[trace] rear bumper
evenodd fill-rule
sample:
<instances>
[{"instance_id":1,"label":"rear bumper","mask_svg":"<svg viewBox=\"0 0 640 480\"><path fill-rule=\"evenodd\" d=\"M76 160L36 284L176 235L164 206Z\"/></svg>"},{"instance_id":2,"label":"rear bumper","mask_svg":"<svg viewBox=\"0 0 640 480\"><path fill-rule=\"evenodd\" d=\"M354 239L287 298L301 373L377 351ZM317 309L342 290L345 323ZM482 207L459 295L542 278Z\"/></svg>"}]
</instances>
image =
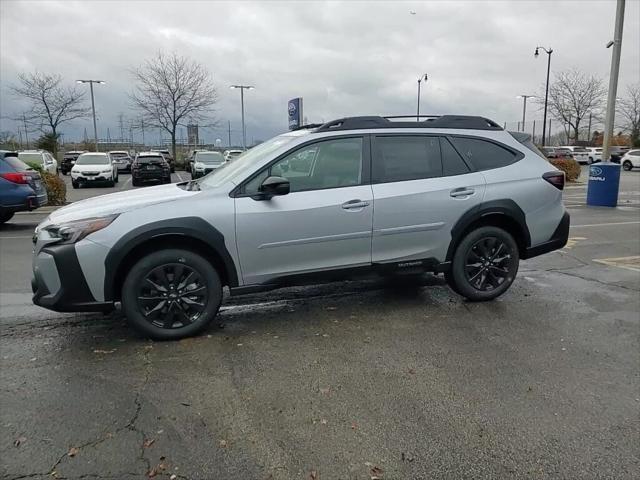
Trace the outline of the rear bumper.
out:
<instances>
[{"instance_id":1,"label":"rear bumper","mask_svg":"<svg viewBox=\"0 0 640 480\"><path fill-rule=\"evenodd\" d=\"M570 221L570 215L566 212L565 212L558 226L549 240L538 245L530 247L528 247L522 256L522 259L529 259L549 252L563 248L567 243L569 235Z\"/></svg>"},{"instance_id":2,"label":"rear bumper","mask_svg":"<svg viewBox=\"0 0 640 480\"><path fill-rule=\"evenodd\" d=\"M26 195L19 203L15 203L7 204L0 205L0 212L5 213L27 211L31 211L47 204L48 202L48 198L46 192L39 195Z\"/></svg>"},{"instance_id":3,"label":"rear bumper","mask_svg":"<svg viewBox=\"0 0 640 480\"><path fill-rule=\"evenodd\" d=\"M74 245L50 245L42 248L34 260L32 281L33 303L39 306L58 312L87 312L92 311L107 312L114 309L114 302L102 302L96 301L89 289L77 256Z\"/></svg>"}]
</instances>

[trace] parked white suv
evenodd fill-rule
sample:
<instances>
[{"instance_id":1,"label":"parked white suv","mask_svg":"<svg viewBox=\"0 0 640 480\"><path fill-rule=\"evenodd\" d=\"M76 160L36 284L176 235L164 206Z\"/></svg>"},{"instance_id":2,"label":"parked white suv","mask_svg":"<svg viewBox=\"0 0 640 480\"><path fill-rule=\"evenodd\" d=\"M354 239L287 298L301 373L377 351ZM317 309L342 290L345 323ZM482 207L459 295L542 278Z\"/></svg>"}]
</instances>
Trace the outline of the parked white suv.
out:
<instances>
[{"instance_id":1,"label":"parked white suv","mask_svg":"<svg viewBox=\"0 0 640 480\"><path fill-rule=\"evenodd\" d=\"M588 159L589 163L601 162L602 160L602 151L603 151L602 147L586 147L588 154Z\"/></svg>"},{"instance_id":2,"label":"parked white suv","mask_svg":"<svg viewBox=\"0 0 640 480\"><path fill-rule=\"evenodd\" d=\"M39 164L44 171L53 174L57 174L58 170L58 163L51 153L45 150L27 150L18 152L18 157L23 163L30 164Z\"/></svg>"},{"instance_id":3,"label":"parked white suv","mask_svg":"<svg viewBox=\"0 0 640 480\"><path fill-rule=\"evenodd\" d=\"M573 157L578 163L583 164L589 164L594 162L589 159L589 151L585 147L577 146L561 146L557 148L567 149L571 151Z\"/></svg>"},{"instance_id":4,"label":"parked white suv","mask_svg":"<svg viewBox=\"0 0 640 480\"><path fill-rule=\"evenodd\" d=\"M640 168L640 149L634 149L630 150L623 155L621 159L621 163L624 170L629 171L635 168Z\"/></svg>"},{"instance_id":5,"label":"parked white suv","mask_svg":"<svg viewBox=\"0 0 640 480\"><path fill-rule=\"evenodd\" d=\"M118 167L111 157L109 153L93 152L81 154L76 160L74 165L71 170L72 185L74 189L86 185L92 185L97 183L101 183L111 187L118 182Z\"/></svg>"},{"instance_id":6,"label":"parked white suv","mask_svg":"<svg viewBox=\"0 0 640 480\"><path fill-rule=\"evenodd\" d=\"M210 151L199 151L195 153L193 163L193 169L191 175L193 179L195 179L204 176L223 165L225 163L225 159L220 152Z\"/></svg>"},{"instance_id":7,"label":"parked white suv","mask_svg":"<svg viewBox=\"0 0 640 480\"><path fill-rule=\"evenodd\" d=\"M131 326L152 338L175 339L200 332L215 316L221 304L223 286L228 286L232 295L261 291L294 284L349 278L362 275L413 272L442 272L452 289L470 300L488 301L504 293L514 281L520 261L563 247L568 240L569 218L562 201L564 174L554 169L524 133L509 133L492 121L480 117L444 116L421 121L398 121L381 117L351 117L286 133L261 144L198 180L112 194L71 204L56 211L37 227L34 239L33 302L56 311L109 311L117 301Z\"/></svg>"}]
</instances>

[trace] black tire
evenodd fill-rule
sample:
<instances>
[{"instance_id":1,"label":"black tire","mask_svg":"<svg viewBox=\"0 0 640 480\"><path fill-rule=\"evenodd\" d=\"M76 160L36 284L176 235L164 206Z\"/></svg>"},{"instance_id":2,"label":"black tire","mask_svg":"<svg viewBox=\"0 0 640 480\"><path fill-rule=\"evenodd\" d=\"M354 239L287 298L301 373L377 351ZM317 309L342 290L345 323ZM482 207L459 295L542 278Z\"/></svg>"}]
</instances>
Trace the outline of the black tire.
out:
<instances>
[{"instance_id":1,"label":"black tire","mask_svg":"<svg viewBox=\"0 0 640 480\"><path fill-rule=\"evenodd\" d=\"M140 186L140 182L138 180L134 179L132 179L132 186L136 187L139 186Z\"/></svg>"},{"instance_id":2,"label":"black tire","mask_svg":"<svg viewBox=\"0 0 640 480\"><path fill-rule=\"evenodd\" d=\"M626 171L631 171L633 167L633 165L631 161L627 160L623 163L623 169Z\"/></svg>"},{"instance_id":3,"label":"black tire","mask_svg":"<svg viewBox=\"0 0 640 480\"><path fill-rule=\"evenodd\" d=\"M77 181L73 181L72 179L72 187L75 189L79 188L79 185Z\"/></svg>"},{"instance_id":4,"label":"black tire","mask_svg":"<svg viewBox=\"0 0 640 480\"><path fill-rule=\"evenodd\" d=\"M452 282L455 286L454 290L471 301L485 301L494 299L504 293L512 284L518 271L519 261L518 247L514 239L508 232L498 227L486 226L469 232L458 245L454 254L451 272Z\"/></svg>"},{"instance_id":5,"label":"black tire","mask_svg":"<svg viewBox=\"0 0 640 480\"><path fill-rule=\"evenodd\" d=\"M132 328L145 336L159 340L173 340L195 335L204 329L217 314L222 298L222 285L217 271L205 258L189 250L175 249L164 249L150 254L138 261L128 273L122 288L122 310ZM191 278L193 283L185 284Z\"/></svg>"},{"instance_id":6,"label":"black tire","mask_svg":"<svg viewBox=\"0 0 640 480\"><path fill-rule=\"evenodd\" d=\"M13 217L15 212L0 212L0 224L3 224L7 222Z\"/></svg>"},{"instance_id":7,"label":"black tire","mask_svg":"<svg viewBox=\"0 0 640 480\"><path fill-rule=\"evenodd\" d=\"M461 295L461 293L458 288L453 277L452 271L451 270L449 271L444 273L444 277L446 282L451 289L452 290L456 293Z\"/></svg>"},{"instance_id":8,"label":"black tire","mask_svg":"<svg viewBox=\"0 0 640 480\"><path fill-rule=\"evenodd\" d=\"M175 166L171 166L170 168L170 172L173 173L175 173Z\"/></svg>"},{"instance_id":9,"label":"black tire","mask_svg":"<svg viewBox=\"0 0 640 480\"><path fill-rule=\"evenodd\" d=\"M106 182L107 187L114 187L115 183L114 179L112 177L112 179Z\"/></svg>"},{"instance_id":10,"label":"black tire","mask_svg":"<svg viewBox=\"0 0 640 480\"><path fill-rule=\"evenodd\" d=\"M119 181L119 177L120 176L116 175L114 181L114 183L118 183Z\"/></svg>"}]
</instances>

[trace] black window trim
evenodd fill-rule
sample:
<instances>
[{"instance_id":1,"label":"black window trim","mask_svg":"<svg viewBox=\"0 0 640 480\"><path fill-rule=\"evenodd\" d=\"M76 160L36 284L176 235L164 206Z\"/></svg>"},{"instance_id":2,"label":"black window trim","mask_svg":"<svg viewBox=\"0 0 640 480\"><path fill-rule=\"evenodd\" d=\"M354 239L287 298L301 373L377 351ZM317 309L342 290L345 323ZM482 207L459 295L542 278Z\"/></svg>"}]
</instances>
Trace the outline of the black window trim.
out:
<instances>
[{"instance_id":1,"label":"black window trim","mask_svg":"<svg viewBox=\"0 0 640 480\"><path fill-rule=\"evenodd\" d=\"M524 153L514 148L503 143L490 138L480 136L468 135L456 135L458 134L450 135L445 135L453 147L473 172L478 172L483 171L494 170L498 168L503 168L514 164L526 157ZM476 167L470 159L469 161L463 153L456 147L455 142L450 140L456 138L465 138L484 141L495 145L501 147L514 154L514 159L512 162L500 167L490 168L481 170Z\"/></svg>"},{"instance_id":2,"label":"black window trim","mask_svg":"<svg viewBox=\"0 0 640 480\"><path fill-rule=\"evenodd\" d=\"M371 149L370 134L345 134L311 139L294 147L283 153L253 173L245 179L228 194L232 198L252 198L256 193L245 193L244 189L247 184L264 171L271 168L274 164L297 151L314 144L326 141L356 138L362 139L362 169L361 182L357 185L353 185L338 187L330 187L302 190L289 193L292 194L313 191L333 190L343 188L350 188L356 186L369 185L371 182Z\"/></svg>"}]
</instances>

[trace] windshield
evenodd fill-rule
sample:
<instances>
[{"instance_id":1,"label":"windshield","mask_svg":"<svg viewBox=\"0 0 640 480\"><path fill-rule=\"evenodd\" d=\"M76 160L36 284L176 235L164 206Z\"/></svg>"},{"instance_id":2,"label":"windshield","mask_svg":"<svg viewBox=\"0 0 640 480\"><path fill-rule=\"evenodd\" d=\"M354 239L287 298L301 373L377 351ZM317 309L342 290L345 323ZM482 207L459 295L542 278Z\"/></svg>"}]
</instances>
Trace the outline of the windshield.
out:
<instances>
[{"instance_id":1,"label":"windshield","mask_svg":"<svg viewBox=\"0 0 640 480\"><path fill-rule=\"evenodd\" d=\"M109 164L109 160L106 155L84 154L80 155L76 161L76 165L96 165Z\"/></svg>"},{"instance_id":2,"label":"windshield","mask_svg":"<svg viewBox=\"0 0 640 480\"><path fill-rule=\"evenodd\" d=\"M122 152L113 152L115 153L110 153L111 156L117 158L125 158L130 156L126 153Z\"/></svg>"},{"instance_id":3,"label":"windshield","mask_svg":"<svg viewBox=\"0 0 640 480\"><path fill-rule=\"evenodd\" d=\"M207 164L220 164L224 162L224 157L220 153L214 152L208 152L204 153L197 153L196 157L196 161Z\"/></svg>"},{"instance_id":4,"label":"windshield","mask_svg":"<svg viewBox=\"0 0 640 480\"><path fill-rule=\"evenodd\" d=\"M40 153L33 153L19 152L18 157L21 161L25 163L34 162L42 164L43 162L43 155Z\"/></svg>"},{"instance_id":5,"label":"windshield","mask_svg":"<svg viewBox=\"0 0 640 480\"><path fill-rule=\"evenodd\" d=\"M198 181L199 185L206 187L216 187L221 185L241 172L245 170L250 169L251 165L295 139L295 135L281 135L273 138L245 152L232 162L225 163L221 166Z\"/></svg>"}]
</instances>

